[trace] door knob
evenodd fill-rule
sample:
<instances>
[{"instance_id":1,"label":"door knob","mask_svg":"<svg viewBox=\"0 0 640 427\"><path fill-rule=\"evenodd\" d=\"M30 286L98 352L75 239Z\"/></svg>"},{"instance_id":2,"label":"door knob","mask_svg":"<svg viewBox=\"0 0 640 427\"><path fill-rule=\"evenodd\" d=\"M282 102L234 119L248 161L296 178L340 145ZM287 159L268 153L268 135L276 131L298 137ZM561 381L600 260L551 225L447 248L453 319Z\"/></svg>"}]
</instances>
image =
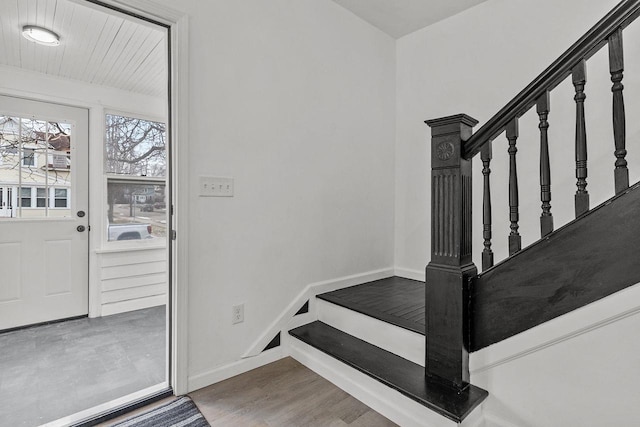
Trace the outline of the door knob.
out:
<instances>
[{"instance_id":1,"label":"door knob","mask_svg":"<svg viewBox=\"0 0 640 427\"><path fill-rule=\"evenodd\" d=\"M84 227L86 226L80 225L78 226L77 227L77 231L80 232L84 232L86 228Z\"/></svg>"}]
</instances>

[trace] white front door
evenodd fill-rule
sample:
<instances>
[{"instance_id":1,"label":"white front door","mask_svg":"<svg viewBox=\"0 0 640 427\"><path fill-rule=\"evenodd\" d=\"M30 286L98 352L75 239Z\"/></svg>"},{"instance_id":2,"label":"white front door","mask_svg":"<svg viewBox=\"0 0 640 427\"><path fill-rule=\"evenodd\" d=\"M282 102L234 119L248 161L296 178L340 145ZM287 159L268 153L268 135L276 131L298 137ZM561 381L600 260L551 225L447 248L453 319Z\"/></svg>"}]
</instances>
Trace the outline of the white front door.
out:
<instances>
[{"instance_id":1,"label":"white front door","mask_svg":"<svg viewBox=\"0 0 640 427\"><path fill-rule=\"evenodd\" d=\"M0 272L0 330L88 314L88 110L79 108L0 95Z\"/></svg>"}]
</instances>

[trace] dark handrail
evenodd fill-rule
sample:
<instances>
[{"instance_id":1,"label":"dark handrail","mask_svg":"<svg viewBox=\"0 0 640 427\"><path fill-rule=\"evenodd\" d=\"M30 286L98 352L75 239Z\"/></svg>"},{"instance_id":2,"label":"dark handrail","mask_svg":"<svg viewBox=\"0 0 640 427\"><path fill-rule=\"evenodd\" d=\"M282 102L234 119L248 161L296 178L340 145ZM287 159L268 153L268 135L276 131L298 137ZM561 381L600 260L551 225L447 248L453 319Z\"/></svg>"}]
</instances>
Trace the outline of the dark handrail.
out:
<instances>
[{"instance_id":1,"label":"dark handrail","mask_svg":"<svg viewBox=\"0 0 640 427\"><path fill-rule=\"evenodd\" d=\"M487 122L464 143L464 158L470 159L480 152L483 145L500 134L511 120L522 115L535 104L537 99L546 91L551 90L571 74L572 68L582 60L588 59L604 45L611 34L619 29L627 26L640 15L640 0L623 0L610 12L536 78L523 90Z\"/></svg>"}]
</instances>

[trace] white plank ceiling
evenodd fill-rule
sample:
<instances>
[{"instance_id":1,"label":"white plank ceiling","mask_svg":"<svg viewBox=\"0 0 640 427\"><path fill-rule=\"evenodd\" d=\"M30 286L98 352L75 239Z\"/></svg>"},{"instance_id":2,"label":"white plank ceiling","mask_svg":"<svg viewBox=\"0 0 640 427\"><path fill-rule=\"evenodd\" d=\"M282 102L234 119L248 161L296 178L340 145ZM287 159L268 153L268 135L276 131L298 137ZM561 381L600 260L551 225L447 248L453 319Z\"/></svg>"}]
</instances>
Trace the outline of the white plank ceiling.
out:
<instances>
[{"instance_id":1,"label":"white plank ceiling","mask_svg":"<svg viewBox=\"0 0 640 427\"><path fill-rule=\"evenodd\" d=\"M154 96L166 96L167 78L166 32L163 28L91 6L87 6L67 0L0 0L0 64L29 70L67 79L78 80L89 83ZM21 30L24 25L37 25L53 31L60 36L60 45L56 47L41 46L22 37Z\"/></svg>"},{"instance_id":2,"label":"white plank ceiling","mask_svg":"<svg viewBox=\"0 0 640 427\"><path fill-rule=\"evenodd\" d=\"M0 0L0 64L35 71L53 76L155 96L166 96L167 78L166 31L159 27L73 0ZM332 0L396 38L431 24L480 3L485 0ZM61 43L59 47L48 47L35 44L22 37L21 28L25 25L37 25L51 30L60 35Z\"/></svg>"}]
</instances>

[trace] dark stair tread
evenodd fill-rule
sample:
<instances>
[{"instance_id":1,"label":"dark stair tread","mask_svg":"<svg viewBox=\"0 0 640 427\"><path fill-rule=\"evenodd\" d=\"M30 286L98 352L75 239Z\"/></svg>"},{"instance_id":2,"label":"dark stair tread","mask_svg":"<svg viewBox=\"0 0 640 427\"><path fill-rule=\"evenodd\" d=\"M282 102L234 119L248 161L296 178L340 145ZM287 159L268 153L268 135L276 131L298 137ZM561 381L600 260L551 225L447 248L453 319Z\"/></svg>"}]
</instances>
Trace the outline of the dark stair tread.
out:
<instances>
[{"instance_id":1,"label":"dark stair tread","mask_svg":"<svg viewBox=\"0 0 640 427\"><path fill-rule=\"evenodd\" d=\"M318 298L388 323L420 334L425 336L425 329L424 314L415 317L415 311L425 308L425 297L424 282L394 276L318 295ZM406 311L414 312L412 317Z\"/></svg>"},{"instance_id":2,"label":"dark stair tread","mask_svg":"<svg viewBox=\"0 0 640 427\"><path fill-rule=\"evenodd\" d=\"M425 371L423 367L396 355L343 332L319 321L316 321L289 331L291 335L319 350L366 374L453 421L460 422L478 405L488 396L488 392L480 388L471 385L461 392L425 378Z\"/></svg>"}]
</instances>

